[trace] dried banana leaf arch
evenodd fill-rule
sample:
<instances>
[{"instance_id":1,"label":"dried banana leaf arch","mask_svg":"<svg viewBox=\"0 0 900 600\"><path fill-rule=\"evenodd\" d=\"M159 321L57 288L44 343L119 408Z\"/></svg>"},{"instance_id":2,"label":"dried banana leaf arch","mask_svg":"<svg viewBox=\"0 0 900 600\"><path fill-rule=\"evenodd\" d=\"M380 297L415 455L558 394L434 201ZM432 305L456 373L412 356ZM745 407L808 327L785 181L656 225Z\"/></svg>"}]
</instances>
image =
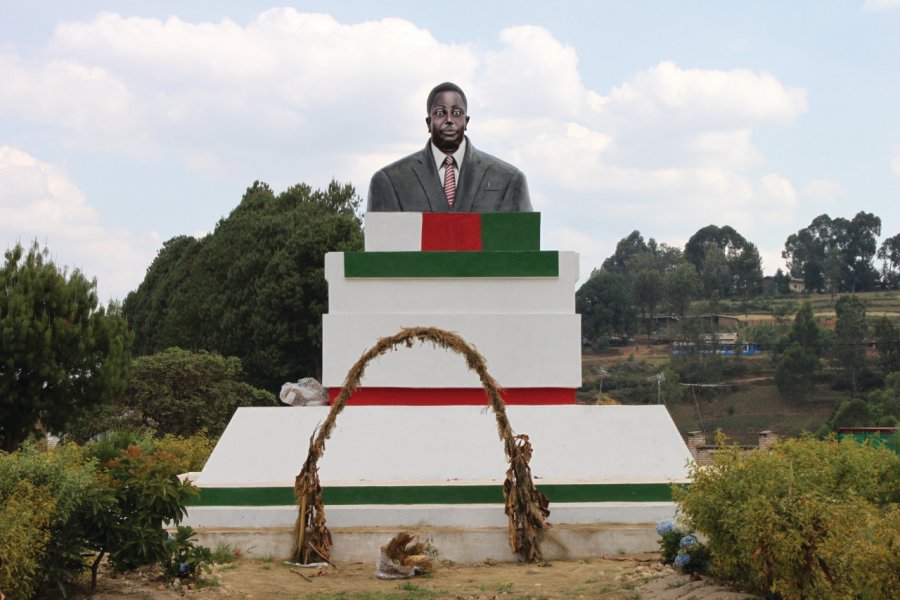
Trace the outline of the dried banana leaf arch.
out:
<instances>
[{"instance_id":1,"label":"dried banana leaf arch","mask_svg":"<svg viewBox=\"0 0 900 600\"><path fill-rule=\"evenodd\" d=\"M477 372L496 418L498 432L509 464L503 486L506 513L509 520L509 542L511 550L524 561L531 562L541 559L540 542L549 512L547 498L534 487L529 464L532 449L527 435L515 435L509 423L499 386L487 370L484 358L458 334L433 327L414 327L403 329L392 336L382 338L357 361L348 372L342 390L332 405L329 414L311 438L308 455L295 481L294 492L299 505L299 514L295 525L292 553L293 559L306 565L318 558L328 561L332 542L331 534L325 524L325 515L317 464L324 452L326 442L332 433L337 417L358 387L367 366L371 360L401 345L411 348L414 342L428 343L463 355L469 369Z\"/></svg>"}]
</instances>

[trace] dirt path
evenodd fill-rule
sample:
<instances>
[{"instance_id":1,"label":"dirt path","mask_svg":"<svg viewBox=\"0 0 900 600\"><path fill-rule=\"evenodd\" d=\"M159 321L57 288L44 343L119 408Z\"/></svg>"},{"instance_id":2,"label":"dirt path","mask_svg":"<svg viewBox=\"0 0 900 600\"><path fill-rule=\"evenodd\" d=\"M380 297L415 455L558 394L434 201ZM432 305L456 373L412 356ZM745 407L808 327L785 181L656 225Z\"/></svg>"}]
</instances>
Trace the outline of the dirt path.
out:
<instances>
[{"instance_id":1,"label":"dirt path","mask_svg":"<svg viewBox=\"0 0 900 600\"><path fill-rule=\"evenodd\" d=\"M122 576L103 570L94 600L127 600L194 598L201 600L220 598L240 599L353 600L417 600L450 598L460 600L519 599L593 599L734 600L754 597L735 594L709 580L693 581L660 564L655 554L595 558L579 561L559 561L537 565L511 564L507 563L462 565L447 563L440 564L433 575L402 581L384 581L374 578L374 564L358 563L320 569L298 569L277 560L240 559L234 563L215 567L205 584L174 589L162 580L159 570L139 570ZM84 593L74 596L79 600L89 598Z\"/></svg>"}]
</instances>

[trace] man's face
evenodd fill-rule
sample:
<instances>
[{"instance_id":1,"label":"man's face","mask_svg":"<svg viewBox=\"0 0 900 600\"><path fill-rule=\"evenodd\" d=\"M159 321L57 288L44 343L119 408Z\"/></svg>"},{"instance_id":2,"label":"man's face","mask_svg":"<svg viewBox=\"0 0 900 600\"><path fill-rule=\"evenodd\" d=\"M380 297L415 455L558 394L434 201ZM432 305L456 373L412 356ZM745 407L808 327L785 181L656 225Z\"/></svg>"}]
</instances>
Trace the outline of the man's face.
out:
<instances>
[{"instance_id":1,"label":"man's face","mask_svg":"<svg viewBox=\"0 0 900 600\"><path fill-rule=\"evenodd\" d=\"M442 151L449 154L455 152L463 140L469 118L466 114L466 107L459 93L452 91L444 91L437 94L430 109L430 113L426 120L434 145Z\"/></svg>"}]
</instances>

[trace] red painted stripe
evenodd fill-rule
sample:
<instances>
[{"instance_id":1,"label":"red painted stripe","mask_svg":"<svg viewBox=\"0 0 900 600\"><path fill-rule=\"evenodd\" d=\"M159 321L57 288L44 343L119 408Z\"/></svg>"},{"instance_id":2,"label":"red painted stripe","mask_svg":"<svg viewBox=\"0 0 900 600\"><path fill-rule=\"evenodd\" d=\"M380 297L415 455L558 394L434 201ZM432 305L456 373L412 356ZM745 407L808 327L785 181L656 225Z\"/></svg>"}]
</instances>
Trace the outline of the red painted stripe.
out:
<instances>
[{"instance_id":1,"label":"red painted stripe","mask_svg":"<svg viewBox=\"0 0 900 600\"><path fill-rule=\"evenodd\" d=\"M348 400L348 405L442 406L462 405L485 405L489 402L486 394L482 388L400 388L373 387L358 389ZM570 405L576 403L575 388L510 388L502 391L501 395L507 405ZM329 395L332 404L340 392L341 388L329 388Z\"/></svg>"},{"instance_id":2,"label":"red painted stripe","mask_svg":"<svg viewBox=\"0 0 900 600\"><path fill-rule=\"evenodd\" d=\"M481 222L481 215L477 213L422 213L422 251L482 251Z\"/></svg>"}]
</instances>

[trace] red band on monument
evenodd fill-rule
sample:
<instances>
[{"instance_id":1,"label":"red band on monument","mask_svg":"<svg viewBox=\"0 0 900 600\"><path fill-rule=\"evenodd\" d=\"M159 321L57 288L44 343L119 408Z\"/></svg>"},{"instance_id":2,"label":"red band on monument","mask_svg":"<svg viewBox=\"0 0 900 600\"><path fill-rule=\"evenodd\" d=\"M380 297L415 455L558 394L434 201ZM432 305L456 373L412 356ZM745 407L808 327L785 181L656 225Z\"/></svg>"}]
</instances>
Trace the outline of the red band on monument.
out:
<instances>
[{"instance_id":1,"label":"red band on monument","mask_svg":"<svg viewBox=\"0 0 900 600\"><path fill-rule=\"evenodd\" d=\"M422 213L422 251L482 251L481 215L477 213Z\"/></svg>"},{"instance_id":2,"label":"red band on monument","mask_svg":"<svg viewBox=\"0 0 900 600\"><path fill-rule=\"evenodd\" d=\"M487 405L489 401L484 390L480 388L403 388L374 387L370 388L359 388L348 400L347 405L394 406L442 406L465 405ZM501 395L507 405L572 405L576 403L575 388L510 388L502 390ZM332 404L342 388L329 388L329 397Z\"/></svg>"}]
</instances>

